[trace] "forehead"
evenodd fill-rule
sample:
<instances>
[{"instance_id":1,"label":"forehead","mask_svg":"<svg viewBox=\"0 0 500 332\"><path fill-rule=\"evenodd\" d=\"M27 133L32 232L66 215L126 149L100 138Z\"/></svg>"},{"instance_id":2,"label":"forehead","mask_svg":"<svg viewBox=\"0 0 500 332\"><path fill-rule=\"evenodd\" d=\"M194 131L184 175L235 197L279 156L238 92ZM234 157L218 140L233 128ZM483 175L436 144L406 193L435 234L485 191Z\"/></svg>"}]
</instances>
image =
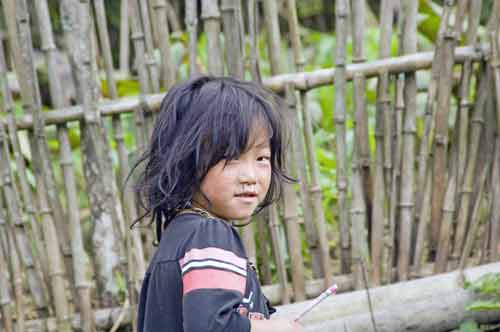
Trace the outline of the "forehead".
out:
<instances>
[{"instance_id":1,"label":"forehead","mask_svg":"<svg viewBox=\"0 0 500 332\"><path fill-rule=\"evenodd\" d=\"M271 130L268 125L266 125L262 120L258 120L254 122L254 123L250 131L248 140L247 149L255 147L259 148L270 147L270 140L272 135Z\"/></svg>"}]
</instances>

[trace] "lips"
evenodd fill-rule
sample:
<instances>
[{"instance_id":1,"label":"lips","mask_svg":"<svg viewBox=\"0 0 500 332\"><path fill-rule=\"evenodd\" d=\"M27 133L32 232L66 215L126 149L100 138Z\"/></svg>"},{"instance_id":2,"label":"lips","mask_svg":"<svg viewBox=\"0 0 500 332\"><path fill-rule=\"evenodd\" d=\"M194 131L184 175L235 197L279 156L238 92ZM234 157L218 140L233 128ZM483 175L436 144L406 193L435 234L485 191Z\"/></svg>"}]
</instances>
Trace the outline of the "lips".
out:
<instances>
[{"instance_id":1,"label":"lips","mask_svg":"<svg viewBox=\"0 0 500 332\"><path fill-rule=\"evenodd\" d=\"M244 192L234 195L237 197L249 198L258 197L257 192L249 191L245 192Z\"/></svg>"}]
</instances>

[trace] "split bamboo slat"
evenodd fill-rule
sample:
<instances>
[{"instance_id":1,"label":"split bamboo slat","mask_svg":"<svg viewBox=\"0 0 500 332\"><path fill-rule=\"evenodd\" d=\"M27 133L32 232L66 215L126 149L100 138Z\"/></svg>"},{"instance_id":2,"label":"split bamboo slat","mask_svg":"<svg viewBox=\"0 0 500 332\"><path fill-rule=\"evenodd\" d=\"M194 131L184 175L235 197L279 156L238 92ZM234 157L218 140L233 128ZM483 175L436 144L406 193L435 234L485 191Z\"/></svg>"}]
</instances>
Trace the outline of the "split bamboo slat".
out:
<instances>
[{"instance_id":1,"label":"split bamboo slat","mask_svg":"<svg viewBox=\"0 0 500 332\"><path fill-rule=\"evenodd\" d=\"M4 31L0 33L0 329L7 332L33 330L68 332L77 327L86 332L136 324L138 292L155 247L153 227L126 227L146 212L138 205L130 183L126 183L131 160L145 152L164 95L182 76L195 77L200 74L225 75L250 80L280 95L289 134L284 157L286 173L299 182L283 184L282 200L256 215L252 224L240 230L249 261L256 264L264 292L273 304L303 301L316 295L336 281L344 291L414 279L499 259L500 198L500 0L490 2L466 0L444 1L433 49L421 53L417 48L418 1L381 0L378 16L379 41L377 59L367 59L365 44L370 19L366 0L336 0L322 8L335 11L334 67L306 71L306 63L314 57L304 45L300 3L296 0L198 0L120 0L119 40L113 40L106 0L61 0L58 4L61 31L53 19L49 1L2 0ZM320 170L313 91L326 86L334 95L332 143L336 168L333 206L324 206L323 175ZM139 96L119 98L118 79L139 81ZM67 57L76 90L71 101L67 96L61 57ZM49 112L43 109L39 73L40 67L46 68ZM368 102L376 82L375 112L372 116ZM265 56L271 75L263 78L261 67ZM82 212L81 199L88 200L90 219ZM198 55L202 38L206 41L206 57ZM80 136L79 151L71 138L76 132ZM421 82L417 72L427 72L428 82ZM268 52L260 52L265 35ZM338 240L338 248L330 248L330 239ZM399 55L390 54L396 40Z\"/></svg>"}]
</instances>

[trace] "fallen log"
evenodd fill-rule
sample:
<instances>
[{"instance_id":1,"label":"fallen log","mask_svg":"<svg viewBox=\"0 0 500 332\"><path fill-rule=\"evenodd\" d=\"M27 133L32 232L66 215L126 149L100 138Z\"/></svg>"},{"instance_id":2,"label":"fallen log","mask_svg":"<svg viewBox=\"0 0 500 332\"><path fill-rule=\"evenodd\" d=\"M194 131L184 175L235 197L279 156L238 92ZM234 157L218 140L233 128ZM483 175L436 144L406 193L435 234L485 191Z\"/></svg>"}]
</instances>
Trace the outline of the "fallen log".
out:
<instances>
[{"instance_id":1,"label":"fallen log","mask_svg":"<svg viewBox=\"0 0 500 332\"><path fill-rule=\"evenodd\" d=\"M462 290L440 294L414 302L411 301L400 305L396 304L385 309L374 311L375 330L370 312L349 316L322 322L306 326L306 331L317 332L332 332L336 331L343 332L347 331L352 332L391 332L395 331L402 332L424 332L449 331L457 327L466 320L472 319L481 324L485 324L500 321L500 311L480 312L467 311L465 308L476 296L470 292L462 289Z\"/></svg>"},{"instance_id":2,"label":"fallen log","mask_svg":"<svg viewBox=\"0 0 500 332\"><path fill-rule=\"evenodd\" d=\"M352 274L346 274L344 275L337 275L333 277L334 282L338 285L338 293L342 293L354 290L354 282ZM306 297L309 299L314 298L324 291L324 279L315 279L306 281ZM281 286L278 284L269 285L261 286L266 297L267 297L273 306L281 303ZM433 274L433 264L430 263L423 266L420 272L417 272L413 266L410 270L410 276L412 279L430 276ZM291 286L289 286L289 294L293 295L293 291ZM396 268L393 271L394 278L396 274Z\"/></svg>"},{"instance_id":3,"label":"fallen log","mask_svg":"<svg viewBox=\"0 0 500 332\"><path fill-rule=\"evenodd\" d=\"M387 331L414 331L422 332L429 331L450 330L456 327L458 323L468 318L472 318L482 323L488 323L500 319L500 312L485 313L465 312L465 305L475 298L472 293L463 289L460 285L458 272L453 272L400 283L370 289L370 293L378 332ZM353 332L362 331L373 331L365 289L353 292L332 296L305 316L303 322L306 326L308 331L340 331L345 332L344 325L348 327L347 331ZM121 319L120 327L131 323L130 310L119 307L95 310L95 325L98 330L109 329L117 320ZM500 273L500 263L493 263L464 270L465 279L472 282L488 273ZM30 332L43 332L56 331L56 321L53 317L46 319L40 319L27 321L25 331ZM278 311L273 317L284 317L293 318L305 308L310 301L306 301L277 307ZM81 330L80 314L75 314L72 319L72 326L74 330ZM310 286L320 282L315 280ZM0 331L4 330L2 324L0 324Z\"/></svg>"},{"instance_id":4,"label":"fallen log","mask_svg":"<svg viewBox=\"0 0 500 332\"><path fill-rule=\"evenodd\" d=\"M307 331L349 331L353 332L364 331L441 331L453 329L462 321L468 318L472 318L484 323L500 320L500 312L469 312L465 310L465 305L476 298L473 292L463 289L459 272L453 272L420 279L370 289L370 293L376 325L376 330L373 327L367 300L366 289L330 297L306 316L302 321L307 327ZM488 273L500 273L500 262L471 268L464 271L465 279L472 282ZM303 302L278 307L277 317L293 318L305 308L310 301Z\"/></svg>"}]
</instances>

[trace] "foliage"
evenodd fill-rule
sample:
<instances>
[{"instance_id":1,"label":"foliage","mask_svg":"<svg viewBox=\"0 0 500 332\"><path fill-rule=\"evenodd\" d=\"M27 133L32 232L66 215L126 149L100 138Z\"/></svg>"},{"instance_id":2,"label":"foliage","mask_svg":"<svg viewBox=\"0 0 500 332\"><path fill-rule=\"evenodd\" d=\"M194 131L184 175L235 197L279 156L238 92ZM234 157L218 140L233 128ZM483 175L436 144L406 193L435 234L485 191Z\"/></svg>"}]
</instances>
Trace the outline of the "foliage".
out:
<instances>
[{"instance_id":1,"label":"foliage","mask_svg":"<svg viewBox=\"0 0 500 332\"><path fill-rule=\"evenodd\" d=\"M471 290L476 293L480 298L467 306L467 310L475 311L494 310L500 310L500 273L488 273L472 283L467 283L466 288Z\"/></svg>"},{"instance_id":2,"label":"foliage","mask_svg":"<svg viewBox=\"0 0 500 332\"><path fill-rule=\"evenodd\" d=\"M470 311L496 311L500 310L500 273L489 273L472 282L466 281L464 287L466 289L473 291L479 298L468 305L467 305L466 309ZM480 325L476 322L472 320L467 320L460 325L458 332L495 331L500 327L498 324L494 325Z\"/></svg>"}]
</instances>

